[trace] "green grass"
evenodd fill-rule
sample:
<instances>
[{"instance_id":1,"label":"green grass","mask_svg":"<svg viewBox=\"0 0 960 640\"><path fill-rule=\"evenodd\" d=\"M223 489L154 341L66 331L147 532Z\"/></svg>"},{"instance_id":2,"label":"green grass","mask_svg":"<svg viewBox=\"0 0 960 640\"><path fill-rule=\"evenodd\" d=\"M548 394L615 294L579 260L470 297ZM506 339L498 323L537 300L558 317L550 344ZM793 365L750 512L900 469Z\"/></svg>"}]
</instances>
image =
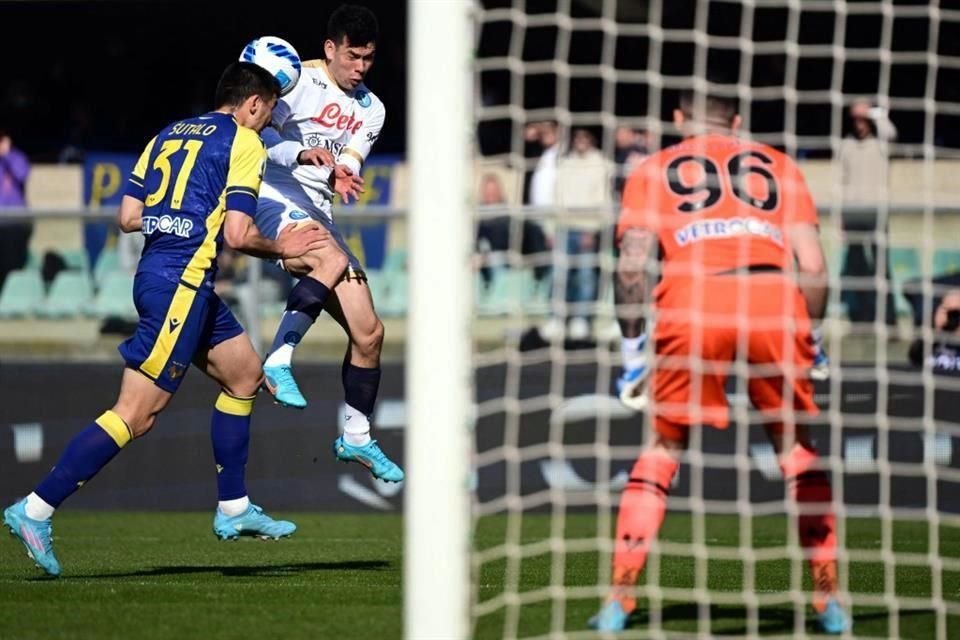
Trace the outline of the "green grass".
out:
<instances>
[{"instance_id":1,"label":"green grass","mask_svg":"<svg viewBox=\"0 0 960 640\"><path fill-rule=\"evenodd\" d=\"M402 637L402 521L398 515L299 514L293 517L301 528L293 538L279 542L218 542L210 531L210 514L198 513L65 512L56 516L56 546L65 574L58 580L43 579L13 538L0 540L0 638L374 638L382 640ZM518 637L548 635L556 613L567 632L583 632L585 620L598 608L595 596L564 600L545 600L517 609ZM597 552L566 554L563 583L575 587L594 587L602 570ZM519 589L522 594L552 584L553 556L548 552L519 562ZM745 608L733 605L711 605L710 633L737 637L747 632ZM783 602L759 610L760 633L788 635L794 631L794 609L785 596ZM855 593L883 593L885 568L879 561L853 563L849 585ZM743 587L741 562L711 560L706 581L711 590L738 592ZM925 567L899 567L894 575L897 594L924 597L932 592L932 575ZM936 638L936 617L930 609L900 611L900 638ZM692 587L696 565L691 557L660 557L661 585L672 587ZM789 588L790 561L772 560L757 564L757 589L766 594ZM664 602L663 617L667 632L696 631L697 607L692 601ZM889 612L877 608L855 607L857 636L892 636ZM782 547L787 540L784 518L755 518L752 541L756 547ZM852 519L846 523L850 548L880 549L880 526L876 520ZM925 523L898 523L895 532L895 551L926 553L928 537ZM500 560L483 564L478 577L480 601L486 601L503 592L506 563ZM707 522L705 535L709 545L738 545L738 519L713 515ZM474 638L501 638L514 612L503 606L475 621ZM483 550L505 542L507 523L504 517L482 518L477 529L477 546ZM526 514L520 540L526 545L550 536L550 517ZM670 513L661 538L681 543L692 539L691 517ZM596 538L597 518L584 514L567 516L566 538ZM960 530L942 528L940 545L945 555L960 557ZM960 574L944 573L942 588L946 598L960 601ZM960 619L949 618L946 637L960 637ZM645 615L637 616L637 629L644 629Z\"/></svg>"}]
</instances>

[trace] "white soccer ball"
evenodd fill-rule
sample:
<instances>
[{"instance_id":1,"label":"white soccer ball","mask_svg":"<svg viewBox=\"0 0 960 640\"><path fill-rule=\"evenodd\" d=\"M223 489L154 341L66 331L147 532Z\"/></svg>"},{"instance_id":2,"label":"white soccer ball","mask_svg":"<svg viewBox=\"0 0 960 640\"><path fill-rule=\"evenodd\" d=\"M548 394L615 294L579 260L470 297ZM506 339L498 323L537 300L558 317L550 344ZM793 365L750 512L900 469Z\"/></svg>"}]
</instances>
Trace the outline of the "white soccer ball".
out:
<instances>
[{"instance_id":1,"label":"white soccer ball","mask_svg":"<svg viewBox=\"0 0 960 640\"><path fill-rule=\"evenodd\" d=\"M281 38L273 36L264 36L249 42L245 47L240 57L240 61L251 62L269 71L279 82L281 89L281 95L286 95L296 86L301 74L301 61L297 52L291 44Z\"/></svg>"}]
</instances>

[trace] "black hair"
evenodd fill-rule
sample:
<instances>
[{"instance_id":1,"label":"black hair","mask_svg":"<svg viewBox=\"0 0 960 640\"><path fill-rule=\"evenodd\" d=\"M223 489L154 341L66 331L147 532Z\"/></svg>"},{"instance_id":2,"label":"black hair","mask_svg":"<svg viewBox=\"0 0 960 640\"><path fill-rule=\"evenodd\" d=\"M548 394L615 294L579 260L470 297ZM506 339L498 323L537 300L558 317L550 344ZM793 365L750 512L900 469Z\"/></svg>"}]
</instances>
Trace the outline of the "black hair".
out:
<instances>
[{"instance_id":1,"label":"black hair","mask_svg":"<svg viewBox=\"0 0 960 640\"><path fill-rule=\"evenodd\" d=\"M680 108L688 118L701 121L716 121L725 124L731 123L739 110L737 97L709 89L705 93L694 89L688 89L681 92L680 97Z\"/></svg>"},{"instance_id":2,"label":"black hair","mask_svg":"<svg viewBox=\"0 0 960 640\"><path fill-rule=\"evenodd\" d=\"M330 17L327 26L327 38L331 40L338 45L345 39L350 46L364 46L371 43L375 43L378 37L378 22L376 17L368 8L357 5L345 4L337 8Z\"/></svg>"},{"instance_id":3,"label":"black hair","mask_svg":"<svg viewBox=\"0 0 960 640\"><path fill-rule=\"evenodd\" d=\"M223 72L218 83L215 96L216 107L238 107L252 95L258 95L265 100L279 98L281 90L279 82L270 72L259 66L250 62L236 61L227 66Z\"/></svg>"}]
</instances>

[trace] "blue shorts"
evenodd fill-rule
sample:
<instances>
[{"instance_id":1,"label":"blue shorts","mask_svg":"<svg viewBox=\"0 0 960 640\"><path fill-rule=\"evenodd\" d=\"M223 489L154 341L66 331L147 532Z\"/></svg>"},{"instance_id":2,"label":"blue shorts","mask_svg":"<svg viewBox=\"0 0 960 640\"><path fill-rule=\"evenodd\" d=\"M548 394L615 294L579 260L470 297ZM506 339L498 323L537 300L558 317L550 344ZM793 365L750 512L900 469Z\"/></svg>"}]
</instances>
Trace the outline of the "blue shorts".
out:
<instances>
[{"instance_id":1,"label":"blue shorts","mask_svg":"<svg viewBox=\"0 0 960 640\"><path fill-rule=\"evenodd\" d=\"M218 344L243 333L243 329L227 306L212 292L201 293L188 285L174 283L155 275L139 273L134 280L134 301L140 317L134 335L120 344L118 348L128 367L136 370L153 380L160 389L175 393L195 356Z\"/></svg>"}]
</instances>

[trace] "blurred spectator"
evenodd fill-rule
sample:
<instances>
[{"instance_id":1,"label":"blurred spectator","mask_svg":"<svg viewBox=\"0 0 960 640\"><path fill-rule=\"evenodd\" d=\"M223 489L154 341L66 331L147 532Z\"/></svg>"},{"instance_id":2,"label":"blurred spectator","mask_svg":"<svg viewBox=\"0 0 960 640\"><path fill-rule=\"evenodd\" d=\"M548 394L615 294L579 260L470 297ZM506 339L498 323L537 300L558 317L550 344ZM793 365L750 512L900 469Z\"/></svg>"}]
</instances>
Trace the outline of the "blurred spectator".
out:
<instances>
[{"instance_id":1,"label":"blurred spectator","mask_svg":"<svg viewBox=\"0 0 960 640\"><path fill-rule=\"evenodd\" d=\"M560 151L559 124L555 121L544 121L529 124L525 127L524 136L527 142L539 144L542 150L531 178L528 196L528 203L533 206L540 207L547 207L554 204L555 196L556 172Z\"/></svg>"},{"instance_id":2,"label":"blurred spectator","mask_svg":"<svg viewBox=\"0 0 960 640\"><path fill-rule=\"evenodd\" d=\"M21 209L26 206L25 189L28 176L30 172L30 164L25 154L14 146L11 137L6 131L0 130L0 209ZM27 264L29 242L32 231L32 224L27 221L13 221L0 214L0 287L1 289L8 273L14 270L23 268Z\"/></svg>"},{"instance_id":3,"label":"blurred spectator","mask_svg":"<svg viewBox=\"0 0 960 640\"><path fill-rule=\"evenodd\" d=\"M602 230L609 228L612 222L610 185L612 174L610 164L599 150L595 136L586 129L574 129L570 151L559 159L557 166L556 204L566 210L559 218L555 245L554 278L555 283L563 282L562 274L555 266L566 263L565 286L565 297L568 319L567 336L574 340L584 340L592 336L593 305L597 299L599 276L598 252Z\"/></svg>"},{"instance_id":4,"label":"blurred spectator","mask_svg":"<svg viewBox=\"0 0 960 640\"><path fill-rule=\"evenodd\" d=\"M878 243L877 233L887 236L888 224L889 162L889 143L896 138L897 131L882 108L872 106L868 100L859 99L850 105L851 133L841 141L840 154L844 206L869 207L867 214L845 210L842 216L843 230L855 234L847 239L848 248L840 276L859 278L878 276L886 280L890 292L889 254L886 242ZM873 322L876 317L878 281L867 283L852 283L851 288L843 290L841 296L847 306L850 320L856 322ZM885 307L885 320L888 325L896 325L896 314L892 293L887 293Z\"/></svg>"},{"instance_id":5,"label":"blurred spectator","mask_svg":"<svg viewBox=\"0 0 960 640\"><path fill-rule=\"evenodd\" d=\"M616 165L616 171L614 179L614 187L615 197L619 202L626 179L637 165L641 161L650 154L651 149L648 132L631 128L622 125L615 130L615 138L614 161Z\"/></svg>"},{"instance_id":6,"label":"blurred spectator","mask_svg":"<svg viewBox=\"0 0 960 640\"><path fill-rule=\"evenodd\" d=\"M960 289L953 289L946 294L934 313L934 327L938 332L932 345L930 355L926 358L934 374L960 376ZM922 339L917 339L910 345L909 356L911 363L918 367L924 366L924 343Z\"/></svg>"},{"instance_id":7,"label":"blurred spectator","mask_svg":"<svg viewBox=\"0 0 960 640\"><path fill-rule=\"evenodd\" d=\"M512 216L505 214L490 218L482 218L478 224L477 239L477 249L481 259L480 272L486 287L492 282L494 268L507 264L503 254L508 251L519 251L524 255L546 252L546 243L542 228L535 221L524 219L517 224ZM495 173L487 173L482 176L478 201L482 213L484 209L503 209L509 204L500 180ZM515 228L521 232L520 244L515 246L511 239Z\"/></svg>"}]
</instances>

